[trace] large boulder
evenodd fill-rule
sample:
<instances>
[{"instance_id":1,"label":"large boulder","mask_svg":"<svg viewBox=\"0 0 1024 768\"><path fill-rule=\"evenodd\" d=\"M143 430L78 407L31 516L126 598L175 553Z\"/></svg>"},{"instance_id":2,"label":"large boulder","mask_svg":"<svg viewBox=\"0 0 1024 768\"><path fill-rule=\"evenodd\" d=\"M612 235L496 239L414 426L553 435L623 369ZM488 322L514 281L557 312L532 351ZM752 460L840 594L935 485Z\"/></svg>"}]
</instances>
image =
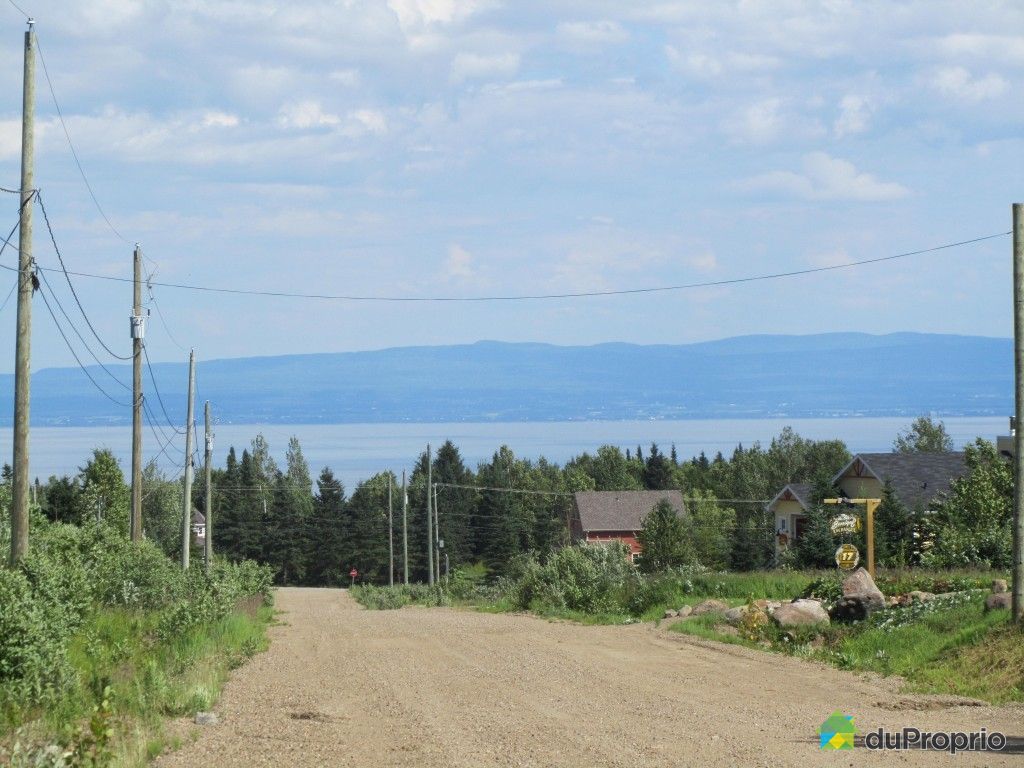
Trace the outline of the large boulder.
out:
<instances>
[{"instance_id":1,"label":"large boulder","mask_svg":"<svg viewBox=\"0 0 1024 768\"><path fill-rule=\"evenodd\" d=\"M992 583L991 592L996 594L1007 593L1008 591L1008 585L1006 579L995 579Z\"/></svg>"},{"instance_id":2,"label":"large boulder","mask_svg":"<svg viewBox=\"0 0 1024 768\"><path fill-rule=\"evenodd\" d=\"M806 626L828 625L830 621L828 614L819 602L815 600L797 599L790 603L781 605L772 612L772 620L782 628Z\"/></svg>"},{"instance_id":3,"label":"large boulder","mask_svg":"<svg viewBox=\"0 0 1024 768\"><path fill-rule=\"evenodd\" d=\"M712 599L708 599L694 606L690 616L697 616L711 614L723 614L730 608L727 604L721 601Z\"/></svg>"},{"instance_id":4,"label":"large boulder","mask_svg":"<svg viewBox=\"0 0 1024 768\"><path fill-rule=\"evenodd\" d=\"M879 589L866 569L862 567L857 569L844 579L842 585L843 598L855 598L865 607L866 615L878 610L885 609L886 599L884 595Z\"/></svg>"},{"instance_id":5,"label":"large boulder","mask_svg":"<svg viewBox=\"0 0 1024 768\"><path fill-rule=\"evenodd\" d=\"M838 622L847 623L864 620L870 614L866 602L859 596L854 597L844 597L839 599L832 607L829 612L830 620Z\"/></svg>"},{"instance_id":6,"label":"large boulder","mask_svg":"<svg viewBox=\"0 0 1024 768\"><path fill-rule=\"evenodd\" d=\"M759 626L767 623L767 616L765 612L755 605L754 607L744 605L728 609L724 614L725 621L734 626L739 625L748 619L748 614L753 614L749 621L754 624Z\"/></svg>"},{"instance_id":7,"label":"large boulder","mask_svg":"<svg viewBox=\"0 0 1024 768\"><path fill-rule=\"evenodd\" d=\"M988 595L985 601L985 607L986 611L1005 609L1010 609L1012 606L1012 594L1008 592L1002 592L1000 593L992 593Z\"/></svg>"},{"instance_id":8,"label":"large boulder","mask_svg":"<svg viewBox=\"0 0 1024 768\"><path fill-rule=\"evenodd\" d=\"M693 610L693 607L689 605L682 605L676 613L678 617L683 618L690 616Z\"/></svg>"}]
</instances>

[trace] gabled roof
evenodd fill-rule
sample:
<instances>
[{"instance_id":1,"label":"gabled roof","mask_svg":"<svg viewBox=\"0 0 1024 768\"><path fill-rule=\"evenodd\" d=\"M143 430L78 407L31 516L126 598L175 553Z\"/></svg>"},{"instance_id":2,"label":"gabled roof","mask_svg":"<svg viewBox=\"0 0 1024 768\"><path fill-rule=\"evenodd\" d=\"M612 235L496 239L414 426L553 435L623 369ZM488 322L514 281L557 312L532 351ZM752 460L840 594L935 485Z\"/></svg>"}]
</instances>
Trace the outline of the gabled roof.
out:
<instances>
[{"instance_id":1,"label":"gabled roof","mask_svg":"<svg viewBox=\"0 0 1024 768\"><path fill-rule=\"evenodd\" d=\"M575 501L581 527L584 533L600 531L638 531L642 529L644 519L660 501L667 500L681 517L685 512L685 505L681 491L674 490L666 491L598 491L578 492L574 494Z\"/></svg>"},{"instance_id":2,"label":"gabled roof","mask_svg":"<svg viewBox=\"0 0 1024 768\"><path fill-rule=\"evenodd\" d=\"M812 501L813 485L808 483L789 483L769 502L768 507L770 511L779 500L793 500L798 502L804 510L808 510L813 506Z\"/></svg>"},{"instance_id":3,"label":"gabled roof","mask_svg":"<svg viewBox=\"0 0 1024 768\"><path fill-rule=\"evenodd\" d=\"M193 508L192 517L192 524L197 525L205 525L206 522L205 515L197 509Z\"/></svg>"},{"instance_id":4,"label":"gabled roof","mask_svg":"<svg viewBox=\"0 0 1024 768\"><path fill-rule=\"evenodd\" d=\"M891 453L857 453L851 460L833 479L834 484L850 473L872 476L883 483L889 482L900 501L910 509L924 508L938 496L947 492L952 481L966 474L965 454L961 452L935 453Z\"/></svg>"}]
</instances>

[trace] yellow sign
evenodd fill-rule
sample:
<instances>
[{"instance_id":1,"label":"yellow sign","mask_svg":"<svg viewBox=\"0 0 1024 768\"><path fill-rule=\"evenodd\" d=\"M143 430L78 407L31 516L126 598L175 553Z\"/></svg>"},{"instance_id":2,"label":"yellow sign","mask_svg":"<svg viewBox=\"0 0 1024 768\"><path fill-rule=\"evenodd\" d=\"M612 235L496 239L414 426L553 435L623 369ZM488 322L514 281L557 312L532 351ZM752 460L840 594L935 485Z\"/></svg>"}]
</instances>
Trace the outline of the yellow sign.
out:
<instances>
[{"instance_id":1,"label":"yellow sign","mask_svg":"<svg viewBox=\"0 0 1024 768\"><path fill-rule=\"evenodd\" d=\"M842 570L851 570L857 567L859 560L859 550L852 544L847 543L842 545L836 550L835 559L837 566Z\"/></svg>"}]
</instances>

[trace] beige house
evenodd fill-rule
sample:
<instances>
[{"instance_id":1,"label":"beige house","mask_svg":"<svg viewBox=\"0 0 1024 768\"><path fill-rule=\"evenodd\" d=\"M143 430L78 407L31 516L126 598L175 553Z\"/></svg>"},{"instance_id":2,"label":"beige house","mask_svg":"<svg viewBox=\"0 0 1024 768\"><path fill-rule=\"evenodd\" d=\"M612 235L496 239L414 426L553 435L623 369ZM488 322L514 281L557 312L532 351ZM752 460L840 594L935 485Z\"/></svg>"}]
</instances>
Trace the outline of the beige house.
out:
<instances>
[{"instance_id":1,"label":"beige house","mask_svg":"<svg viewBox=\"0 0 1024 768\"><path fill-rule=\"evenodd\" d=\"M912 511L926 512L938 497L948 491L951 482L967 473L963 452L944 453L858 453L831 480L838 494L848 498L881 498L884 486L888 482L899 501ZM774 518L777 556L799 539L806 522L806 514L812 506L812 488L809 484L790 483L766 507Z\"/></svg>"}]
</instances>

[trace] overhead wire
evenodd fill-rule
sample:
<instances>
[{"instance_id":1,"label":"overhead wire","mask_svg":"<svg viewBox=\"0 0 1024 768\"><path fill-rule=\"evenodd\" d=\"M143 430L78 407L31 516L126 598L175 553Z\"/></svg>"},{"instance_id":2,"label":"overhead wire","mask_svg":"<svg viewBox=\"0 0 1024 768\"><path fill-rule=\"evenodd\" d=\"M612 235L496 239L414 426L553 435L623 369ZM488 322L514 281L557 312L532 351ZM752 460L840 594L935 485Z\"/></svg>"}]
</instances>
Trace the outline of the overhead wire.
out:
<instances>
[{"instance_id":1,"label":"overhead wire","mask_svg":"<svg viewBox=\"0 0 1024 768\"><path fill-rule=\"evenodd\" d=\"M36 47L51 96L65 137L77 168L95 206L111 231L123 242L128 243L127 239L123 237L113 224L101 205L85 172L78 154L71 137L51 79L49 75L42 49L39 40L38 32L36 38Z\"/></svg>"},{"instance_id":2,"label":"overhead wire","mask_svg":"<svg viewBox=\"0 0 1024 768\"><path fill-rule=\"evenodd\" d=\"M320 294L219 287L182 283L152 281L151 285L168 288L220 294L262 296L267 297L364 302L443 302L447 303L492 302L567 299L646 294L725 286L788 278L853 268L866 265L886 262L956 248L1010 235L1010 230L907 252L825 266L724 279L673 285L626 289L540 294L461 296L415 296ZM68 270L68 274L93 279L118 282L134 282L131 278ZM14 269L4 264L0 266L7 269ZM56 268L39 267L52 270Z\"/></svg>"},{"instance_id":3,"label":"overhead wire","mask_svg":"<svg viewBox=\"0 0 1024 768\"><path fill-rule=\"evenodd\" d=\"M96 389L108 399L115 404L122 407L130 407L131 403L125 403L118 400L108 393L95 379L82 362L59 322L46 296L46 290L40 285L39 292L50 315L58 331L78 365Z\"/></svg>"},{"instance_id":4,"label":"overhead wire","mask_svg":"<svg viewBox=\"0 0 1024 768\"><path fill-rule=\"evenodd\" d=\"M142 347L145 361L155 393L168 425L176 434L183 435L184 431L175 426L173 421L170 416L158 387L150 359L149 359L147 347L144 343Z\"/></svg>"},{"instance_id":5,"label":"overhead wire","mask_svg":"<svg viewBox=\"0 0 1024 768\"><path fill-rule=\"evenodd\" d=\"M89 354L100 368L116 383L124 389L128 391L132 391L132 387L121 380L103 363L89 345L62 305L54 290L46 278L45 274L40 274L43 282L49 290L52 297L58 308Z\"/></svg>"},{"instance_id":6,"label":"overhead wire","mask_svg":"<svg viewBox=\"0 0 1024 768\"><path fill-rule=\"evenodd\" d=\"M39 190L37 190L36 195L53 247L61 266L62 271L77 305L90 330L97 340L110 355L117 359L125 361L132 359L132 355L120 355L112 350L99 335L89 318L80 300L72 282L62 255L57 243L47 212L46 208Z\"/></svg>"},{"instance_id":7,"label":"overhead wire","mask_svg":"<svg viewBox=\"0 0 1024 768\"><path fill-rule=\"evenodd\" d=\"M31 19L31 17L19 6L12 0L8 0L8 3L16 10L20 13L27 19Z\"/></svg>"}]
</instances>

